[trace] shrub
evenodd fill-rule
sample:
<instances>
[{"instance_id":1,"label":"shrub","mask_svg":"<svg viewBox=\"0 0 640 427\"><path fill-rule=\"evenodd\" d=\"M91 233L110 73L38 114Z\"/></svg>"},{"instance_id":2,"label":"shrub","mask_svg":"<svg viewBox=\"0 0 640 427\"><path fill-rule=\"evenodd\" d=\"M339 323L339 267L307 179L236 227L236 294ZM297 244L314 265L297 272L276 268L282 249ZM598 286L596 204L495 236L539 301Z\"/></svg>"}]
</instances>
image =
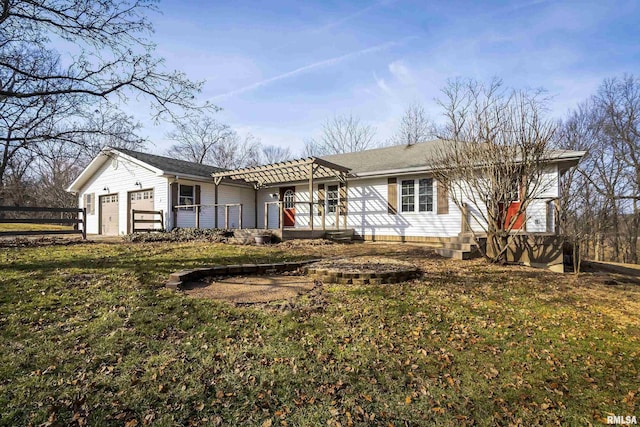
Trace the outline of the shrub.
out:
<instances>
[{"instance_id":1,"label":"shrub","mask_svg":"<svg viewBox=\"0 0 640 427\"><path fill-rule=\"evenodd\" d=\"M168 232L141 232L124 235L123 240L131 242L176 242L197 241L224 242L229 237L233 236L233 232L225 229L207 229L185 228L176 228Z\"/></svg>"}]
</instances>

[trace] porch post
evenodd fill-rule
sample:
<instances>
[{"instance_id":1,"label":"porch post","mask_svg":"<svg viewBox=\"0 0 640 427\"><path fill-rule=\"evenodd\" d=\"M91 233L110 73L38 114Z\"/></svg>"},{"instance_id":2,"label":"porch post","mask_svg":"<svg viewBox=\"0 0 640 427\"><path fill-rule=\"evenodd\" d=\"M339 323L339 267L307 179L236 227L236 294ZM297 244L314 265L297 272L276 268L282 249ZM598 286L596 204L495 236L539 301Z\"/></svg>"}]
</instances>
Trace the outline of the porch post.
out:
<instances>
[{"instance_id":1,"label":"porch post","mask_svg":"<svg viewBox=\"0 0 640 427\"><path fill-rule=\"evenodd\" d=\"M243 228L243 204L240 204L239 207L239 229L242 230Z\"/></svg>"},{"instance_id":2,"label":"porch post","mask_svg":"<svg viewBox=\"0 0 640 427\"><path fill-rule=\"evenodd\" d=\"M343 226L344 230L347 230L347 226L348 206L348 182L345 176L344 181L344 198L342 203L344 208L343 217Z\"/></svg>"},{"instance_id":3,"label":"porch post","mask_svg":"<svg viewBox=\"0 0 640 427\"><path fill-rule=\"evenodd\" d=\"M218 192L219 182L213 182L215 183L214 192L214 228L218 229Z\"/></svg>"},{"instance_id":4,"label":"porch post","mask_svg":"<svg viewBox=\"0 0 640 427\"><path fill-rule=\"evenodd\" d=\"M229 206L225 204L225 229L229 229L228 223L229 211Z\"/></svg>"},{"instance_id":5,"label":"porch post","mask_svg":"<svg viewBox=\"0 0 640 427\"><path fill-rule=\"evenodd\" d=\"M264 228L265 230L268 229L268 210L269 206L268 202L265 202L264 205ZM257 212L257 208L256 206L256 210Z\"/></svg>"},{"instance_id":6,"label":"porch post","mask_svg":"<svg viewBox=\"0 0 640 427\"><path fill-rule=\"evenodd\" d=\"M313 205L313 172L314 172L313 168L314 164L310 162L309 167L309 207L310 213L309 211L310 228L312 232L314 228Z\"/></svg>"},{"instance_id":7,"label":"porch post","mask_svg":"<svg viewBox=\"0 0 640 427\"><path fill-rule=\"evenodd\" d=\"M258 229L258 191L259 190L255 189L254 194L254 224L256 229ZM265 223L265 227L266 229L266 225Z\"/></svg>"}]
</instances>

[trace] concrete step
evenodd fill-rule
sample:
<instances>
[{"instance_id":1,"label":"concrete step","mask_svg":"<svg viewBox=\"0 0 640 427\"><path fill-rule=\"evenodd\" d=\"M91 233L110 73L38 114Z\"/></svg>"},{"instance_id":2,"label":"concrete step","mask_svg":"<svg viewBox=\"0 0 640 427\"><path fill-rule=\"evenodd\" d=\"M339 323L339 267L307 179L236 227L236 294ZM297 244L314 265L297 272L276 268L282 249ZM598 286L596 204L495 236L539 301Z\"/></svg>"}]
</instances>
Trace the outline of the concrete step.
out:
<instances>
[{"instance_id":1,"label":"concrete step","mask_svg":"<svg viewBox=\"0 0 640 427\"><path fill-rule=\"evenodd\" d=\"M348 229L346 230L331 230L324 232L327 237L327 238L336 237L347 237L352 238L354 234L354 230L352 229Z\"/></svg>"},{"instance_id":2,"label":"concrete step","mask_svg":"<svg viewBox=\"0 0 640 427\"><path fill-rule=\"evenodd\" d=\"M435 248L435 252L444 257L449 258L461 260L468 260L472 257L470 252L452 249L444 248Z\"/></svg>"},{"instance_id":3,"label":"concrete step","mask_svg":"<svg viewBox=\"0 0 640 427\"><path fill-rule=\"evenodd\" d=\"M450 241L452 242L443 242L443 248L450 249L459 250L469 252L475 251L477 249L477 245L476 245L472 243L466 243L454 241Z\"/></svg>"},{"instance_id":4,"label":"concrete step","mask_svg":"<svg viewBox=\"0 0 640 427\"><path fill-rule=\"evenodd\" d=\"M328 239L338 243L352 243L352 241L353 241L351 237L345 236L347 237L327 237Z\"/></svg>"}]
</instances>

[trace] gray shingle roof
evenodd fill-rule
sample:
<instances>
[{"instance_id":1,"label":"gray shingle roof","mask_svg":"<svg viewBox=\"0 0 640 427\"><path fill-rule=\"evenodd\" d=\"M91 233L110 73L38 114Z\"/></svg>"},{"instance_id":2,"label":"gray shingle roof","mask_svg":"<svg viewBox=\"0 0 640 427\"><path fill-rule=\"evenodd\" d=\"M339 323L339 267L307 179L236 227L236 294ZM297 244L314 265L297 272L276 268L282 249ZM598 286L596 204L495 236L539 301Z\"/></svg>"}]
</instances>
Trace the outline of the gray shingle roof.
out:
<instances>
[{"instance_id":1,"label":"gray shingle roof","mask_svg":"<svg viewBox=\"0 0 640 427\"><path fill-rule=\"evenodd\" d=\"M438 151L437 149L439 145L447 142L440 140L431 141L409 145L402 145L386 147L350 153L323 156L322 159L350 168L352 172L357 175L363 173L401 169L407 169L417 167L427 167Z\"/></svg>"},{"instance_id":2,"label":"gray shingle roof","mask_svg":"<svg viewBox=\"0 0 640 427\"><path fill-rule=\"evenodd\" d=\"M357 175L387 171L422 168L427 169L433 166L434 161L442 151L453 144L449 141L438 139L409 145L400 145L367 150L358 152L331 155L320 157L325 160L351 169L352 174ZM585 152L566 150L548 150L548 159L579 158L583 156Z\"/></svg>"},{"instance_id":3,"label":"gray shingle roof","mask_svg":"<svg viewBox=\"0 0 640 427\"><path fill-rule=\"evenodd\" d=\"M163 171L163 172L168 173L183 174L207 178L211 178L211 174L217 172L227 170L222 168L166 157L126 149L116 148L115 150L123 153Z\"/></svg>"}]
</instances>

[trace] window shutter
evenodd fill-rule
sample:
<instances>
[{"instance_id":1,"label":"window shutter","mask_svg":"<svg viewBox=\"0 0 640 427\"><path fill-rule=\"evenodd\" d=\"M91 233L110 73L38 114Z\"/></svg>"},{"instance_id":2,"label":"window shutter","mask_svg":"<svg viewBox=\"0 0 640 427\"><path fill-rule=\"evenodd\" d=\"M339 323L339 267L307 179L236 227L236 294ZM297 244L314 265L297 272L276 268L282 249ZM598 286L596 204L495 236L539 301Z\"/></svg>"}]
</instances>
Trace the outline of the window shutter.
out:
<instances>
[{"instance_id":1,"label":"window shutter","mask_svg":"<svg viewBox=\"0 0 640 427\"><path fill-rule=\"evenodd\" d=\"M318 209L317 214L318 216L322 216L324 212L325 196L325 185L323 184L318 184Z\"/></svg>"},{"instance_id":2,"label":"window shutter","mask_svg":"<svg viewBox=\"0 0 640 427\"><path fill-rule=\"evenodd\" d=\"M89 214L93 215L95 212L94 208L95 202L95 193L88 193L84 195L84 208L87 209L87 214Z\"/></svg>"},{"instance_id":3,"label":"window shutter","mask_svg":"<svg viewBox=\"0 0 640 427\"><path fill-rule=\"evenodd\" d=\"M199 185L195 185L194 196L194 204L198 205L201 204L201 186Z\"/></svg>"},{"instance_id":4,"label":"window shutter","mask_svg":"<svg viewBox=\"0 0 640 427\"><path fill-rule=\"evenodd\" d=\"M347 188L345 184L344 183L340 183L339 188L339 193L340 215L342 216L346 216L347 214Z\"/></svg>"},{"instance_id":5,"label":"window shutter","mask_svg":"<svg viewBox=\"0 0 640 427\"><path fill-rule=\"evenodd\" d=\"M446 185L438 180L437 185L437 214L449 214L449 206L448 189Z\"/></svg>"},{"instance_id":6,"label":"window shutter","mask_svg":"<svg viewBox=\"0 0 640 427\"><path fill-rule=\"evenodd\" d=\"M171 208L174 213L178 210L174 207L179 204L178 195L179 188L179 184L176 182L172 183L171 182L170 188L171 186Z\"/></svg>"},{"instance_id":7,"label":"window shutter","mask_svg":"<svg viewBox=\"0 0 640 427\"><path fill-rule=\"evenodd\" d=\"M397 178L388 178L388 214L394 215L397 214Z\"/></svg>"}]
</instances>

